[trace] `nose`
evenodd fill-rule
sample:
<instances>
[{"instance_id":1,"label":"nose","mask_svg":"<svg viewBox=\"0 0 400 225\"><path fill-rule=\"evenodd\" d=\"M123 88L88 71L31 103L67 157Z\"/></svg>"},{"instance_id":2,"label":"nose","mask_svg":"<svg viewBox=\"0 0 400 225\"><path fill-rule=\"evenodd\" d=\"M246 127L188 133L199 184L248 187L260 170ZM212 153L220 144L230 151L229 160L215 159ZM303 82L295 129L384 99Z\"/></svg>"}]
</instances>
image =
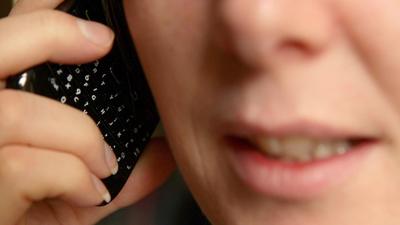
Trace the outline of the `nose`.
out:
<instances>
[{"instance_id":1,"label":"nose","mask_svg":"<svg viewBox=\"0 0 400 225\"><path fill-rule=\"evenodd\" d=\"M331 9L324 0L222 0L218 2L218 24L217 35L222 48L227 49L243 62L254 67L261 67L279 65L283 62L287 63L291 60L306 57L312 57L324 51L331 43L336 31L336 22Z\"/></svg>"}]
</instances>

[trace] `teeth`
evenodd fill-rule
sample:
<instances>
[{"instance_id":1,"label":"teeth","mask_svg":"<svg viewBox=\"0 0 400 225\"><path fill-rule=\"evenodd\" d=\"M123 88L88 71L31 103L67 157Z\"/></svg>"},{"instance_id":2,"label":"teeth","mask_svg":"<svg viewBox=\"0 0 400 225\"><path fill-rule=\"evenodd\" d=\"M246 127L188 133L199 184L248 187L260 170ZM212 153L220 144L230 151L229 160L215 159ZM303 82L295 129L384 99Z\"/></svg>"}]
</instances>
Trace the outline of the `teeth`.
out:
<instances>
[{"instance_id":1,"label":"teeth","mask_svg":"<svg viewBox=\"0 0 400 225\"><path fill-rule=\"evenodd\" d=\"M314 150L313 154L313 158L318 159L323 159L328 158L335 154L334 147L329 143L320 142Z\"/></svg>"},{"instance_id":2,"label":"teeth","mask_svg":"<svg viewBox=\"0 0 400 225\"><path fill-rule=\"evenodd\" d=\"M347 152L351 147L351 146L350 142L346 142L344 141L336 143L335 149L336 147L336 153L339 154L343 154Z\"/></svg>"},{"instance_id":3,"label":"teeth","mask_svg":"<svg viewBox=\"0 0 400 225\"><path fill-rule=\"evenodd\" d=\"M258 144L261 150L265 151L264 152L274 156L278 156L281 155L282 148L279 140L275 138L267 138L265 139L259 139L255 140ZM269 151L266 151L267 150Z\"/></svg>"},{"instance_id":4,"label":"teeth","mask_svg":"<svg viewBox=\"0 0 400 225\"><path fill-rule=\"evenodd\" d=\"M319 140L305 137L297 136L291 136L293 137L277 138L252 138L250 141L258 147L259 150L265 154L279 158L285 161L294 161L305 162L313 160L324 159L337 155L343 154L347 152L351 147L350 141L344 140Z\"/></svg>"},{"instance_id":5,"label":"teeth","mask_svg":"<svg viewBox=\"0 0 400 225\"><path fill-rule=\"evenodd\" d=\"M314 147L314 143L311 139L299 137L292 137L290 138L286 138L281 140L283 152L285 156L292 159L296 159L300 161L309 161L311 158L311 152Z\"/></svg>"}]
</instances>

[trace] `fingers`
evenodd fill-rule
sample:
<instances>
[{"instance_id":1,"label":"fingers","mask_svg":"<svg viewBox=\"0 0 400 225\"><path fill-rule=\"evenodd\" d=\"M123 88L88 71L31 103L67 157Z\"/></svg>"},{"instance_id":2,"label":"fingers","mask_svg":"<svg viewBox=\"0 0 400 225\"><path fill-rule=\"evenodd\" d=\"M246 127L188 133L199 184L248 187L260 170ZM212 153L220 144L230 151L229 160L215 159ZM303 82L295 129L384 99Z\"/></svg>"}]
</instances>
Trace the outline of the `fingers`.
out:
<instances>
[{"instance_id":1,"label":"fingers","mask_svg":"<svg viewBox=\"0 0 400 225\"><path fill-rule=\"evenodd\" d=\"M113 43L114 35L112 31L105 26L98 23L78 19L68 14L52 10L39 10L31 13L10 17L0 20L0 30L4 35L0 35L0 80L11 74L14 74L38 64L47 61L51 61L66 64L77 64L92 61L106 54L110 49Z\"/></svg>"},{"instance_id":2,"label":"fingers","mask_svg":"<svg viewBox=\"0 0 400 225\"><path fill-rule=\"evenodd\" d=\"M20 14L23 14L31 12L42 9L52 9L56 7L64 1L62 0L18 0L11 11L9 15L12 16Z\"/></svg>"},{"instance_id":3,"label":"fingers","mask_svg":"<svg viewBox=\"0 0 400 225\"><path fill-rule=\"evenodd\" d=\"M93 224L109 214L121 208L125 207L138 201L154 191L165 182L170 175L175 169L175 162L171 154L168 144L164 138L153 138L150 142L134 169L129 179L120 193L110 204L103 207L80 209L79 211L81 220L83 224Z\"/></svg>"},{"instance_id":4,"label":"fingers","mask_svg":"<svg viewBox=\"0 0 400 225\"><path fill-rule=\"evenodd\" d=\"M102 178L107 177L116 171L118 167L115 157L111 150L106 148L102 135L94 122L85 114L71 107L61 104L56 101L40 96L29 93L12 90L0 90L0 147L15 144L33 146L39 148L50 149L67 153L72 154L80 158L86 163L93 173Z\"/></svg>"},{"instance_id":5,"label":"fingers","mask_svg":"<svg viewBox=\"0 0 400 225\"><path fill-rule=\"evenodd\" d=\"M109 50L112 44L113 34L110 29L102 25L77 19L64 13L45 8L52 8L59 4L62 0L20 0L13 12L15 16L10 18L0 20L0 31L8 35L0 35L0 72L0 146L17 143L61 151L73 154L81 158L98 177L106 177L117 171L117 165L114 154L103 143L101 134L91 120L82 113L44 98L24 93L6 90L1 91L5 87L4 80L7 76L14 74L38 64L49 60L61 63L81 63L99 58ZM31 12L39 9L46 9L41 11Z\"/></svg>"},{"instance_id":6,"label":"fingers","mask_svg":"<svg viewBox=\"0 0 400 225\"><path fill-rule=\"evenodd\" d=\"M109 201L110 197L106 189L99 179L90 172L83 162L73 155L59 152L24 146L8 146L0 149L0 197L3 201L0 205L0 224L15 224L17 219L21 217L23 212L28 209L32 202L40 201L46 198L59 198L75 205L84 206L92 206L100 203L104 200Z\"/></svg>"}]
</instances>

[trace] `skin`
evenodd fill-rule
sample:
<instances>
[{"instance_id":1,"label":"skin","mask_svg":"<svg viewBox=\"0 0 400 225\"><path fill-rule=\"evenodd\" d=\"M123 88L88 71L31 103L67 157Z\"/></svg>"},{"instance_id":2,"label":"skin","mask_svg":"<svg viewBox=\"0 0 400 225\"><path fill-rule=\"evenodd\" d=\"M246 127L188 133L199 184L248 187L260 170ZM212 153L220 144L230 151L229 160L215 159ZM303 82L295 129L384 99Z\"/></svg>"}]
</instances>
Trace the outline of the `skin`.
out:
<instances>
[{"instance_id":1,"label":"skin","mask_svg":"<svg viewBox=\"0 0 400 225\"><path fill-rule=\"evenodd\" d=\"M204 211L215 225L287 225L291 224L306 225L360 224L381 225L399 224L400 196L399 192L400 148L400 96L398 90L400 84L398 60L400 31L398 27L400 4L394 0L304 0L300 1L222 0L185 1L181 0L124 0L128 21L151 87L153 91L174 157L187 183ZM164 181L174 166L165 140L155 140L149 147L122 193L111 205L103 208L92 207L102 200L90 179L92 175L98 178L109 176L109 171L105 165L102 137L90 118L63 105L32 95L3 89L5 79L32 66L49 60L60 63L84 63L100 57L109 50L112 37L109 29L91 24L98 39L95 44L83 36L74 18L52 11L60 0L23 0L18 2L10 17L0 22L0 42L0 159L0 223L5 225L26 224L92 224L117 209L135 202L149 193ZM379 139L379 144L364 157L358 169L323 192L304 198L294 199L262 193L247 185L230 163L229 149L220 139L233 130L224 122L231 121L241 124L249 123L270 126L289 122L293 119L303 121L315 121L329 126L349 128Z\"/></svg>"},{"instance_id":2,"label":"skin","mask_svg":"<svg viewBox=\"0 0 400 225\"><path fill-rule=\"evenodd\" d=\"M305 0L300 1L222 0L217 1L151 0L145 1L125 0L128 21L151 87L154 93L172 151L186 181L205 213L215 225L260 225L264 224L283 225L295 224L302 225L366 224L375 225L400 224L400 180L398 174L400 170L400 77L400 48L399 41L400 2L393 0ZM231 166L227 146L220 142L221 137L230 130L221 125L226 120L247 123L258 123L269 127L287 122L294 119L307 121L311 120L332 126L350 128L372 136L379 140L379 145L371 151L354 173L321 193L302 199L287 199L258 192L244 183Z\"/></svg>"}]
</instances>

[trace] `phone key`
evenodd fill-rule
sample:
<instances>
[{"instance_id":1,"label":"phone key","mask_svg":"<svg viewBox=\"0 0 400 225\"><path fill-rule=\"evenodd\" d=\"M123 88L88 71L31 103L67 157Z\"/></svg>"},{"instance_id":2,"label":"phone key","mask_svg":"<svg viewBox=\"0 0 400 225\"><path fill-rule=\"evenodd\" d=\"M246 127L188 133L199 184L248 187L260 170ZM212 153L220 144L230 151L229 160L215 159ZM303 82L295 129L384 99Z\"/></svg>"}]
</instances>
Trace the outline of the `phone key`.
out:
<instances>
[{"instance_id":1,"label":"phone key","mask_svg":"<svg viewBox=\"0 0 400 225\"><path fill-rule=\"evenodd\" d=\"M97 123L96 123L102 133L105 140L113 149L116 153L117 152L121 151L121 145L116 139L110 131L105 124L103 120L99 120L101 121L97 121Z\"/></svg>"},{"instance_id":2,"label":"phone key","mask_svg":"<svg viewBox=\"0 0 400 225\"><path fill-rule=\"evenodd\" d=\"M122 128L121 131L120 129L116 135L119 141L124 143L127 142L133 143L133 137L131 136L133 136L130 132L129 133L127 128ZM132 142L129 141L132 139Z\"/></svg>"},{"instance_id":3,"label":"phone key","mask_svg":"<svg viewBox=\"0 0 400 225\"><path fill-rule=\"evenodd\" d=\"M69 66L65 66L65 69L63 69L68 71L68 74L66 78L66 81L71 83L71 82L78 86L80 85L79 78L83 76L83 72L82 65L73 65Z\"/></svg>"},{"instance_id":4,"label":"phone key","mask_svg":"<svg viewBox=\"0 0 400 225\"><path fill-rule=\"evenodd\" d=\"M121 119L124 115L115 113L115 110L112 106L112 110L109 111L107 116L105 119L106 119L108 127L111 129L109 130L118 130L125 126L127 124L124 124L122 119Z\"/></svg>"},{"instance_id":5,"label":"phone key","mask_svg":"<svg viewBox=\"0 0 400 225\"><path fill-rule=\"evenodd\" d=\"M127 131L127 125L123 123L123 120L118 117L115 118L115 119L107 124L109 128L109 129L113 131L113 135L120 141L127 141L130 136L130 135Z\"/></svg>"},{"instance_id":6,"label":"phone key","mask_svg":"<svg viewBox=\"0 0 400 225\"><path fill-rule=\"evenodd\" d=\"M88 102L85 98L81 98L77 99L75 98L70 99L67 104L68 104L80 110L85 114L89 115L90 117L94 119L94 118L98 118L98 114L89 106L91 105L86 105L87 101ZM97 122L99 121L94 121Z\"/></svg>"},{"instance_id":7,"label":"phone key","mask_svg":"<svg viewBox=\"0 0 400 225\"><path fill-rule=\"evenodd\" d=\"M98 105L96 105L95 109L105 123L108 124L114 120L114 119L118 117L119 116L115 114L115 110L112 110L112 106L105 106L98 107Z\"/></svg>"},{"instance_id":8,"label":"phone key","mask_svg":"<svg viewBox=\"0 0 400 225\"><path fill-rule=\"evenodd\" d=\"M68 99L69 98L65 95L63 95L60 97L60 101L62 104L66 104Z\"/></svg>"},{"instance_id":9,"label":"phone key","mask_svg":"<svg viewBox=\"0 0 400 225\"><path fill-rule=\"evenodd\" d=\"M111 128L109 129L113 129L115 126L116 128L119 121L118 117L115 117L113 120L109 121L108 122L108 126Z\"/></svg>"},{"instance_id":10,"label":"phone key","mask_svg":"<svg viewBox=\"0 0 400 225\"><path fill-rule=\"evenodd\" d=\"M104 93L111 93L116 91L120 91L122 87L115 82L115 80L113 80L110 74L106 72L105 73L99 74L98 74L100 77L98 81L98 88Z\"/></svg>"},{"instance_id":11,"label":"phone key","mask_svg":"<svg viewBox=\"0 0 400 225\"><path fill-rule=\"evenodd\" d=\"M127 165L126 168L128 170L132 170L132 166L131 165Z\"/></svg>"},{"instance_id":12,"label":"phone key","mask_svg":"<svg viewBox=\"0 0 400 225\"><path fill-rule=\"evenodd\" d=\"M126 106L122 104L123 105L119 105L117 108L117 112L119 113L121 113L125 112L126 108Z\"/></svg>"},{"instance_id":13,"label":"phone key","mask_svg":"<svg viewBox=\"0 0 400 225\"><path fill-rule=\"evenodd\" d=\"M99 97L97 96L99 95L93 94L89 94L88 99L89 97L89 100L93 106L94 105L96 108L97 106L97 105L101 104L101 101Z\"/></svg>"},{"instance_id":14,"label":"phone key","mask_svg":"<svg viewBox=\"0 0 400 225\"><path fill-rule=\"evenodd\" d=\"M55 71L56 75L59 76L63 76L65 73L63 69L58 65L54 64L51 65L53 71Z\"/></svg>"},{"instance_id":15,"label":"phone key","mask_svg":"<svg viewBox=\"0 0 400 225\"><path fill-rule=\"evenodd\" d=\"M86 110L90 109L89 105L89 101L84 97L86 96L80 95L73 95L72 97L71 95L72 101L72 103L74 107L81 110L85 110L86 108Z\"/></svg>"},{"instance_id":16,"label":"phone key","mask_svg":"<svg viewBox=\"0 0 400 225\"><path fill-rule=\"evenodd\" d=\"M111 105L115 106L115 107L118 113L123 113L123 112L131 114L134 114L135 110L134 104L131 103L129 96L125 96L121 93L116 93L114 94L109 96L108 99Z\"/></svg>"},{"instance_id":17,"label":"phone key","mask_svg":"<svg viewBox=\"0 0 400 225\"><path fill-rule=\"evenodd\" d=\"M73 90L72 84L68 82L68 83L65 84L64 87L67 92L71 94Z\"/></svg>"},{"instance_id":18,"label":"phone key","mask_svg":"<svg viewBox=\"0 0 400 225\"><path fill-rule=\"evenodd\" d=\"M107 93L104 93L100 91L97 91L93 94L97 97L96 98L94 101L97 103L94 105L97 111L101 111L102 109L112 107L112 108L114 115L115 117L116 115L121 113L118 113L118 109L117 106L120 106L116 104L111 100L110 99L111 94ZM101 92L102 93L97 93L97 92Z\"/></svg>"},{"instance_id":19,"label":"phone key","mask_svg":"<svg viewBox=\"0 0 400 225\"><path fill-rule=\"evenodd\" d=\"M88 64L84 64L79 66L79 73L77 73L75 74L75 78L77 81L77 83L82 85L85 82L89 82L92 74L90 72L87 68ZM76 72L78 71L73 71Z\"/></svg>"},{"instance_id":20,"label":"phone key","mask_svg":"<svg viewBox=\"0 0 400 225\"><path fill-rule=\"evenodd\" d=\"M66 66L64 66L61 64L50 64L51 70L55 71L55 75L61 82L64 78L65 81L66 74L70 73L69 72Z\"/></svg>"},{"instance_id":21,"label":"phone key","mask_svg":"<svg viewBox=\"0 0 400 225\"><path fill-rule=\"evenodd\" d=\"M122 93L115 92L113 93L105 93L103 96L103 97L108 104L113 105L116 109L117 113L118 111L118 107L121 112L124 111L124 110L126 107L123 100L122 95Z\"/></svg>"},{"instance_id":22,"label":"phone key","mask_svg":"<svg viewBox=\"0 0 400 225\"><path fill-rule=\"evenodd\" d=\"M89 74L93 77L98 77L99 72L100 73L104 73L102 72L105 71L102 65L103 65L103 59L99 59L101 60L97 60L91 63L86 64L82 65L82 72L86 73L84 74ZM98 78L95 79L98 80Z\"/></svg>"},{"instance_id":23,"label":"phone key","mask_svg":"<svg viewBox=\"0 0 400 225\"><path fill-rule=\"evenodd\" d=\"M60 85L57 79L53 77L50 77L49 75L48 80L50 84L50 89L52 90L53 94L55 94L57 97L62 91Z\"/></svg>"},{"instance_id":24,"label":"phone key","mask_svg":"<svg viewBox=\"0 0 400 225\"><path fill-rule=\"evenodd\" d=\"M89 100L88 101L85 97L85 101L84 99L81 109L86 109L91 108Z\"/></svg>"}]
</instances>

